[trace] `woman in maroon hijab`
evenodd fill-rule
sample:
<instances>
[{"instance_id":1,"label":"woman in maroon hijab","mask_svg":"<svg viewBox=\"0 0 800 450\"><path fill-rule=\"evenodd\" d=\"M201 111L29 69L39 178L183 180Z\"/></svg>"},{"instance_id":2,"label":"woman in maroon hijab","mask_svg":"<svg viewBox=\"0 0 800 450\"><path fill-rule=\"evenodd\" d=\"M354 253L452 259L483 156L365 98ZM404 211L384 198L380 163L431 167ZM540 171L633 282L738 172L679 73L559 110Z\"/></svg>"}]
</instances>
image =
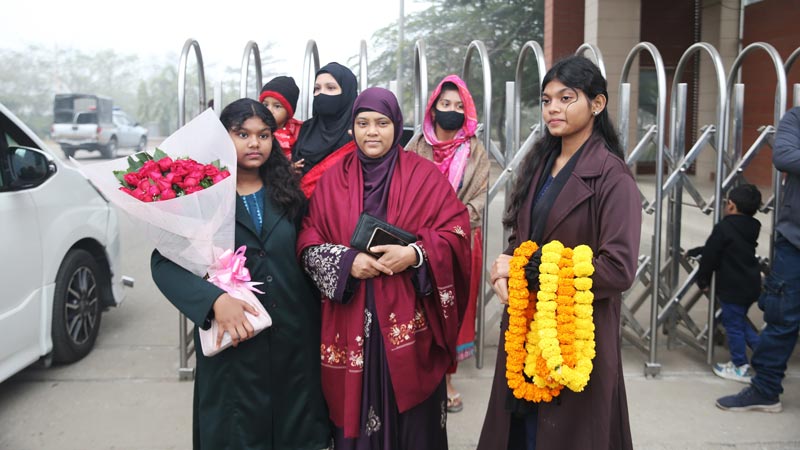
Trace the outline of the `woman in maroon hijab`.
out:
<instances>
[{"instance_id":1,"label":"woman in maroon hijab","mask_svg":"<svg viewBox=\"0 0 800 450\"><path fill-rule=\"evenodd\" d=\"M320 179L298 238L298 252L304 267L322 293L322 315L321 352L323 389L335 428L334 439L335 449L447 449L445 371L455 359L457 334L467 301L470 269L469 214L433 163L406 151L398 144L402 130L402 116L394 94L382 88L368 88L356 99L353 109L353 134L359 150L346 156ZM368 249L379 258L350 247L351 238L362 211L415 235L417 241L408 246L384 245Z\"/></svg>"}]
</instances>

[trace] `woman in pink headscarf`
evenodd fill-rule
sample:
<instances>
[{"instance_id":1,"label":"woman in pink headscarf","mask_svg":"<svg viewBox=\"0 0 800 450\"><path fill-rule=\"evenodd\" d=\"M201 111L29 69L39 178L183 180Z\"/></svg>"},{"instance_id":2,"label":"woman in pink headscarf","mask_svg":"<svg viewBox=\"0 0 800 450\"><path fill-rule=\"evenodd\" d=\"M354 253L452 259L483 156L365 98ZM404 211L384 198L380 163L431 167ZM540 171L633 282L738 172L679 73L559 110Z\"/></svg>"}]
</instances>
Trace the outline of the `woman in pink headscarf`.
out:
<instances>
[{"instance_id":1,"label":"woman in pink headscarf","mask_svg":"<svg viewBox=\"0 0 800 450\"><path fill-rule=\"evenodd\" d=\"M478 122L475 105L465 82L456 75L448 75L439 84L429 99L423 122L423 134L410 141L406 149L433 161L441 173L445 176L461 202L467 207L470 217L472 252L470 291L468 307L458 337L457 360L461 361L474 354L475 318L482 266L482 236L481 227L488 186L489 164L487 153L483 145L475 136ZM450 374L456 371L458 363L454 363L447 372L448 412L460 412L463 408L459 392L452 386Z\"/></svg>"}]
</instances>

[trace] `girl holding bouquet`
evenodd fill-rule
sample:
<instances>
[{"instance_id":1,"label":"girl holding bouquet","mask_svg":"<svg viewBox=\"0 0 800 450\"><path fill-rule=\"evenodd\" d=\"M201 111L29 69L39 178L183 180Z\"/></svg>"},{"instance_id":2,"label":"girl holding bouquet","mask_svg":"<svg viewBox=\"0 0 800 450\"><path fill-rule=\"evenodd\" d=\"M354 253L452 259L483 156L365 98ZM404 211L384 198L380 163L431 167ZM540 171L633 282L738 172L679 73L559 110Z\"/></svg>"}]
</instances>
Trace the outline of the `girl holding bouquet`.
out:
<instances>
[{"instance_id":1,"label":"girl holding bouquet","mask_svg":"<svg viewBox=\"0 0 800 450\"><path fill-rule=\"evenodd\" d=\"M470 262L469 215L451 187L432 163L413 153L404 151L399 144L403 121L397 100L389 90L369 87L356 98L350 122L358 149L345 157L321 178L299 236L297 250L305 269L322 293L322 339L320 349L323 388L334 429L335 450L435 450L447 448L445 371L455 361L457 336L467 299ZM351 241L363 212L386 225L404 230L409 245L358 246ZM350 207L331 207L339 203Z\"/></svg>"},{"instance_id":2,"label":"girl holding bouquet","mask_svg":"<svg viewBox=\"0 0 800 450\"><path fill-rule=\"evenodd\" d=\"M593 315L596 351L588 384L580 393L562 388L560 395L548 402L534 403L514 397L506 379L505 331L509 328L508 309L504 311L501 336L493 386L478 449L548 449L631 449L632 445L620 352L619 326L622 293L632 285L637 265L641 223L640 196L634 179L624 160L623 153L607 112L608 97L605 79L593 63L582 56L573 56L556 63L542 80L542 113L546 126L543 137L521 164L503 223L513 230L507 250L496 259L491 269L492 284L501 302L508 304L509 255L524 241L531 240L541 245L557 239L569 248L584 244L593 250ZM525 267L530 290L538 287L538 266L535 262Z\"/></svg>"},{"instance_id":3,"label":"girl holding bouquet","mask_svg":"<svg viewBox=\"0 0 800 450\"><path fill-rule=\"evenodd\" d=\"M294 252L296 238L305 200L287 160L274 136L276 125L274 117L264 105L252 99L239 99L224 108L219 118L229 133L237 152L235 248L246 245L246 266L254 281L264 282L259 288L265 293L256 295L272 318L272 326L255 335L244 313L257 314L253 307L181 267L154 251L151 262L152 277L166 298L199 327L207 328L213 318L232 338L234 345L211 357L205 357L195 330L196 376L194 394L193 440L195 449L235 449L264 450L295 449L318 450L329 447L330 434L327 413L321 389L318 351L320 322L319 299L297 262Z\"/></svg>"},{"instance_id":4,"label":"girl holding bouquet","mask_svg":"<svg viewBox=\"0 0 800 450\"><path fill-rule=\"evenodd\" d=\"M348 132L352 124L350 120L353 103L357 95L357 79L350 69L335 62L331 62L320 69L316 74L314 86L313 117L304 122L292 152L292 161L301 174L301 188L309 199L318 181L324 172L345 156L355 151L355 144L352 137Z\"/></svg>"}]
</instances>

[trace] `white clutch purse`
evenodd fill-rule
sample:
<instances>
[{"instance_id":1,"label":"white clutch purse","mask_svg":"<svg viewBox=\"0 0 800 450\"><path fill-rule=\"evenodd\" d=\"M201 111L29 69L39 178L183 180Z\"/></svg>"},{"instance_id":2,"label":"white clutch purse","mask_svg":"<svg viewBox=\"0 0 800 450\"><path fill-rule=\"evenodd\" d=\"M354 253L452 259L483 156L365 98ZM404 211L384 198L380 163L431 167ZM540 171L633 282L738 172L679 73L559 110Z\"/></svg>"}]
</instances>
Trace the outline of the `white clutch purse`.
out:
<instances>
[{"instance_id":1,"label":"white clutch purse","mask_svg":"<svg viewBox=\"0 0 800 450\"><path fill-rule=\"evenodd\" d=\"M245 265L245 246L241 246L234 252L230 250L225 251L220 257L209 269L210 276L208 281L225 290L228 294L249 304L259 313L258 317L246 312L245 316L254 329L254 335L273 324L270 316L253 292L264 293L254 288L261 282L252 282L249 272ZM199 335L203 354L208 357L212 356L232 345L232 339L228 333L221 330L216 320L212 320L211 326L208 330L199 329ZM219 346L216 345L218 335L221 331L225 333Z\"/></svg>"},{"instance_id":2,"label":"white clutch purse","mask_svg":"<svg viewBox=\"0 0 800 450\"><path fill-rule=\"evenodd\" d=\"M229 334L221 330L216 320L212 320L210 328L205 330L199 329L199 335L203 354L208 357L212 356L231 346L232 340ZM260 313L257 317L245 311L245 316L254 329L254 335L272 325L272 321L270 316L262 304L251 291L246 288L239 288L227 293L236 298L244 301L252 306ZM224 333L220 346L216 346L217 337L220 332Z\"/></svg>"}]
</instances>

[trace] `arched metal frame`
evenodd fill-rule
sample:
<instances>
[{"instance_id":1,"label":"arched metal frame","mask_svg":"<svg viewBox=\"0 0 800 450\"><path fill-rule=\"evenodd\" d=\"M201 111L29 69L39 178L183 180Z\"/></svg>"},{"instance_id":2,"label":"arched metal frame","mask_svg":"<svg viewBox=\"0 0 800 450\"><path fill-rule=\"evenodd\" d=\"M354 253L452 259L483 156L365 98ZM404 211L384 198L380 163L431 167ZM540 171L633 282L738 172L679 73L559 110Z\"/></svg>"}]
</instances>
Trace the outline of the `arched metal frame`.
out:
<instances>
[{"instance_id":1,"label":"arched metal frame","mask_svg":"<svg viewBox=\"0 0 800 450\"><path fill-rule=\"evenodd\" d=\"M666 89L666 74L663 59L655 46L648 42L641 42L632 48L624 62L619 85L619 111L618 116L620 124L619 134L623 143L623 147L627 152L628 120L630 109L630 85L628 78L631 69L639 54L645 52L649 53L654 62L656 70L658 91L655 138L656 142L656 185L654 233L652 255L650 260L652 297L658 299L661 264L661 239L663 191L659 188L663 182L663 161L664 163L666 120L665 115L667 94ZM645 364L645 374L656 375L660 369L656 359L656 341L651 334L649 352L649 360ZM651 304L651 330L655 330L657 325L658 302L654 301Z\"/></svg>"},{"instance_id":2,"label":"arched metal frame","mask_svg":"<svg viewBox=\"0 0 800 450\"><path fill-rule=\"evenodd\" d=\"M312 113L313 95L313 87L315 80L315 76L320 67L318 48L315 40L309 40L306 45L301 83L300 88L298 115L298 119L303 121L309 119Z\"/></svg>"},{"instance_id":3,"label":"arched metal frame","mask_svg":"<svg viewBox=\"0 0 800 450\"><path fill-rule=\"evenodd\" d=\"M588 43L584 43L576 50L575 54L581 56L585 56L585 53L589 52L592 56L591 60L597 65L603 77L607 79L605 65L602 53L596 45Z\"/></svg>"},{"instance_id":4,"label":"arched metal frame","mask_svg":"<svg viewBox=\"0 0 800 450\"><path fill-rule=\"evenodd\" d=\"M423 40L417 40L414 47L413 70L414 75L413 82L414 108L413 114L414 120L414 130L415 136L422 133L422 124L428 99L428 77L427 62L425 44Z\"/></svg>"},{"instance_id":5,"label":"arched metal frame","mask_svg":"<svg viewBox=\"0 0 800 450\"><path fill-rule=\"evenodd\" d=\"M359 75L358 79L359 85L359 92L363 92L368 86L368 65L367 46L367 41L362 39L360 42L359 61Z\"/></svg>"},{"instance_id":6,"label":"arched metal frame","mask_svg":"<svg viewBox=\"0 0 800 450\"><path fill-rule=\"evenodd\" d=\"M182 127L186 122L186 76L189 53L193 47L197 61L198 67L199 107L199 111L204 111L206 104L206 90L203 59L199 44L195 39L190 38L185 41L181 52L178 73L178 128Z\"/></svg>"},{"instance_id":7,"label":"arched metal frame","mask_svg":"<svg viewBox=\"0 0 800 450\"><path fill-rule=\"evenodd\" d=\"M785 62L784 67L787 78L790 72L793 65L800 57L800 47L797 47L792 53ZM800 83L795 83L792 90L793 92L792 96L793 98L793 106L800 106Z\"/></svg>"},{"instance_id":8,"label":"arched metal frame","mask_svg":"<svg viewBox=\"0 0 800 450\"><path fill-rule=\"evenodd\" d=\"M678 162L682 160L685 138L686 91L685 84L679 89L681 77L686 67L695 60L695 53L705 52L711 59L717 86L716 124L708 132L713 132L716 151L715 168L715 184L713 224L719 222L720 200L720 189L724 168L724 149L726 145L726 111L727 97L725 87L725 74L721 56L713 46L707 43L701 42L689 47L681 57L675 71L671 90L670 109L672 116L670 134L671 159L673 163L670 172L675 173L688 167L678 167ZM680 180L675 192L671 196L671 208L668 215L668 223L667 238L673 253L670 259L672 279L668 288L671 298L669 303L665 304L659 316L659 321L664 320L674 299L680 299L671 295L677 285L680 266L681 195ZM714 284L709 299L706 346L707 356L713 352L713 334L715 317ZM651 327L651 339L656 339L656 327ZM662 191L668 191L672 188L662 186ZM653 297L652 301L658 303L658 297ZM670 179L666 182L670 186Z\"/></svg>"},{"instance_id":9,"label":"arched metal frame","mask_svg":"<svg viewBox=\"0 0 800 450\"><path fill-rule=\"evenodd\" d=\"M786 109L787 101L787 87L786 72L783 61L779 53L772 45L762 42L756 42L745 47L735 60L730 70L726 90L729 102L734 96L734 81L739 77L744 60L748 55L756 51L765 51L773 64L777 79L774 101L774 129L776 129ZM778 213L781 203L781 173L773 167L773 171L772 228L773 236L770 243L769 255L770 261L774 261L774 241L777 232L776 228ZM715 224L720 216L721 193L723 177L716 186L717 190L715 194ZM741 152L741 145L732 147L730 152ZM743 96L743 86L736 94ZM725 107L726 115L730 104L726 102ZM743 98L736 102L743 103ZM736 144L741 144L740 139ZM738 126L741 127L741 120Z\"/></svg>"},{"instance_id":10,"label":"arched metal frame","mask_svg":"<svg viewBox=\"0 0 800 450\"><path fill-rule=\"evenodd\" d=\"M185 42L181 52L178 73L178 129L186 124L186 74L189 54L193 48L197 60L198 70L199 104L199 111L204 111L206 104L206 91L203 60L199 44L195 39L189 38ZM190 326L185 315L179 312L179 380L194 380L194 368L189 366L188 362L194 351L193 336L193 326Z\"/></svg>"},{"instance_id":11,"label":"arched metal frame","mask_svg":"<svg viewBox=\"0 0 800 450\"><path fill-rule=\"evenodd\" d=\"M255 71L255 83L256 97L258 97L261 88L263 84L262 79L262 66L259 47L257 43L251 40L247 42L243 52L240 75L240 87L239 94L241 99L247 97L247 89L249 74L250 55L253 55Z\"/></svg>"},{"instance_id":12,"label":"arched metal frame","mask_svg":"<svg viewBox=\"0 0 800 450\"><path fill-rule=\"evenodd\" d=\"M492 85L491 70L488 58L488 52L483 42L476 39L469 44L466 52L461 76L466 83L468 79L470 66L474 54L481 60L483 84L483 141L485 149L503 164L504 156L492 147L491 138L491 89ZM485 323L484 318L484 308L480 306L477 310L477 324L478 354L476 360L476 366L480 369L483 364L483 351L482 347ZM486 206L483 213L482 222L483 231L488 229L488 210ZM482 287L479 291L478 305L485 305L485 293ZM487 240L484 236L482 244L483 255L487 255L488 249ZM480 287L486 285L486 272L482 269Z\"/></svg>"},{"instance_id":13,"label":"arched metal frame","mask_svg":"<svg viewBox=\"0 0 800 450\"><path fill-rule=\"evenodd\" d=\"M519 129L521 125L521 102L523 79L523 73L526 61L529 55L532 55L536 62L538 73L539 86L546 75L546 62L544 52L539 43L535 41L527 41L520 50L515 71L514 94L514 113L513 120L515 124L514 132L513 147L514 151L520 148L520 134ZM543 119L540 115L539 126L538 130L543 130ZM506 153L506 158L513 158L515 155Z\"/></svg>"}]
</instances>

